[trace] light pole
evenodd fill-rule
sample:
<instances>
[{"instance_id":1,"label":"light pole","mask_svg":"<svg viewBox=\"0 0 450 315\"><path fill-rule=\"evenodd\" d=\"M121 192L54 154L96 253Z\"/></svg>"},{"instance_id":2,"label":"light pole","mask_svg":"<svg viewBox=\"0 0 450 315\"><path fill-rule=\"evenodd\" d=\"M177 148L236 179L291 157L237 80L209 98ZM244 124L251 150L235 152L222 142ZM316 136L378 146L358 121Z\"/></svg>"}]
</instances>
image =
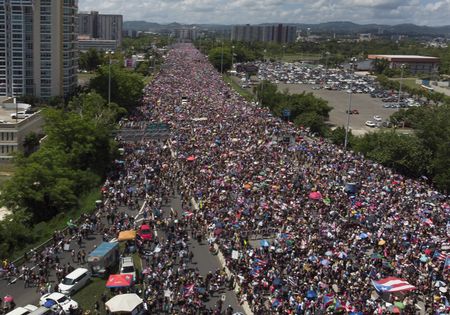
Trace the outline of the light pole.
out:
<instances>
[{"instance_id":1,"label":"light pole","mask_svg":"<svg viewBox=\"0 0 450 315\"><path fill-rule=\"evenodd\" d=\"M110 105L111 101L111 62L112 64L111 56L115 53L112 51L107 51L106 53L109 57L109 65L108 82L108 105Z\"/></svg>"},{"instance_id":2,"label":"light pole","mask_svg":"<svg viewBox=\"0 0 450 315\"><path fill-rule=\"evenodd\" d=\"M233 45L230 47L232 48L231 63L231 69L233 69L234 59L234 50L235 46Z\"/></svg>"},{"instance_id":3,"label":"light pole","mask_svg":"<svg viewBox=\"0 0 450 315\"><path fill-rule=\"evenodd\" d=\"M401 64L400 69L401 67L401 78L399 87L398 98L397 106L400 107L401 96L402 86L403 78L403 74L405 66L405 64Z\"/></svg>"},{"instance_id":4,"label":"light pole","mask_svg":"<svg viewBox=\"0 0 450 315\"><path fill-rule=\"evenodd\" d=\"M348 140L349 129L350 119L351 108L352 100L352 96L353 78L352 73L351 71L356 60L356 59L354 56L352 59L351 57L350 68L350 73L351 75L350 80L350 84L349 97L347 115L347 121L345 133L344 148L345 152L347 150Z\"/></svg>"},{"instance_id":5,"label":"light pole","mask_svg":"<svg viewBox=\"0 0 450 315\"><path fill-rule=\"evenodd\" d=\"M222 37L221 54L221 66L220 71L222 75L223 73L223 62L224 46L224 40Z\"/></svg>"},{"instance_id":6,"label":"light pole","mask_svg":"<svg viewBox=\"0 0 450 315\"><path fill-rule=\"evenodd\" d=\"M261 92L260 99L261 107L263 107L263 98L264 82L264 78L261 84ZM265 63L265 55L267 51L265 48L263 51L263 63Z\"/></svg>"},{"instance_id":7,"label":"light pole","mask_svg":"<svg viewBox=\"0 0 450 315\"><path fill-rule=\"evenodd\" d=\"M328 59L330 54L331 53L327 51L326 53L325 51L326 58L326 62L325 75L329 74L328 73Z\"/></svg>"}]
</instances>

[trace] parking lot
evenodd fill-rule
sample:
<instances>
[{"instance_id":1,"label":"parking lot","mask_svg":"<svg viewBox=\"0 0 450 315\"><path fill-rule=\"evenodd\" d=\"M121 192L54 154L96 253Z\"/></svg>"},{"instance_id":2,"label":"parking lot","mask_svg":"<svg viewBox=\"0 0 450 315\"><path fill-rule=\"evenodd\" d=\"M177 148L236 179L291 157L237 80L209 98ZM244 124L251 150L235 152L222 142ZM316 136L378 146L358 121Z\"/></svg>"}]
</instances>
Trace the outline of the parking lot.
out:
<instances>
[{"instance_id":1,"label":"parking lot","mask_svg":"<svg viewBox=\"0 0 450 315\"><path fill-rule=\"evenodd\" d=\"M383 121L399 109L384 108L381 99L377 98L373 98L368 94L352 93L352 109L358 110L360 114L354 114L350 116L350 127L354 135L360 135L375 129L365 126L365 122L369 120L374 121L373 116L377 115L382 117ZM330 106L334 108L330 113L330 124L333 126L346 126L347 118L346 110L348 109L349 93L344 91L324 90L313 90L313 85L297 84L290 84L281 83L277 84L280 91L287 89L291 93L299 94L303 92L311 92L316 96L328 101Z\"/></svg>"}]
</instances>

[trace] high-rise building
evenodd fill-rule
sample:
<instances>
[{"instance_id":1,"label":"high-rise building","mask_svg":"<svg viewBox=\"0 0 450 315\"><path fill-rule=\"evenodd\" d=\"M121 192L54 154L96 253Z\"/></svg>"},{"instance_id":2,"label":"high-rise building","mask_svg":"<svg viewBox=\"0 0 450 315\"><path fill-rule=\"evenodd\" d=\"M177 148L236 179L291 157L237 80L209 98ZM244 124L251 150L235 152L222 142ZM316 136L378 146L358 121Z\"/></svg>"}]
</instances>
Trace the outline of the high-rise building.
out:
<instances>
[{"instance_id":1,"label":"high-rise building","mask_svg":"<svg viewBox=\"0 0 450 315\"><path fill-rule=\"evenodd\" d=\"M296 34L297 30L295 26L283 25L284 24L266 25L248 25L237 25L233 26L232 30L231 39L236 41L253 42L258 41L267 42L288 43L293 43L296 39Z\"/></svg>"},{"instance_id":2,"label":"high-rise building","mask_svg":"<svg viewBox=\"0 0 450 315\"><path fill-rule=\"evenodd\" d=\"M116 47L120 46L122 42L122 38L123 16L121 15L100 14L96 11L89 12L79 12L79 35L84 36L88 36L93 39L108 40L115 40L117 44Z\"/></svg>"},{"instance_id":3,"label":"high-rise building","mask_svg":"<svg viewBox=\"0 0 450 315\"><path fill-rule=\"evenodd\" d=\"M11 96L32 95L43 98L48 98L54 96L67 96L74 92L77 84L77 74L78 60L76 35L78 0L0 0L0 96Z\"/></svg>"}]
</instances>

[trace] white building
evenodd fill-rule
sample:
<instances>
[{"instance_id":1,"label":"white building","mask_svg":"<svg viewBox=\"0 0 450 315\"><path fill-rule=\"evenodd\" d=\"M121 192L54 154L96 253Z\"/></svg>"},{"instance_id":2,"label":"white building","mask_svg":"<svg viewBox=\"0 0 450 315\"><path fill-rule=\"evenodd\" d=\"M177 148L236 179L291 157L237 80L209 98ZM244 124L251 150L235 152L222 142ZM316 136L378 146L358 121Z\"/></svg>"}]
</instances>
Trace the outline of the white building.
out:
<instances>
[{"instance_id":1,"label":"white building","mask_svg":"<svg viewBox=\"0 0 450 315\"><path fill-rule=\"evenodd\" d=\"M32 95L39 97L46 98L53 96L68 96L76 89L77 79L78 58L76 36L78 0L0 0L0 96L9 96Z\"/></svg>"}]
</instances>

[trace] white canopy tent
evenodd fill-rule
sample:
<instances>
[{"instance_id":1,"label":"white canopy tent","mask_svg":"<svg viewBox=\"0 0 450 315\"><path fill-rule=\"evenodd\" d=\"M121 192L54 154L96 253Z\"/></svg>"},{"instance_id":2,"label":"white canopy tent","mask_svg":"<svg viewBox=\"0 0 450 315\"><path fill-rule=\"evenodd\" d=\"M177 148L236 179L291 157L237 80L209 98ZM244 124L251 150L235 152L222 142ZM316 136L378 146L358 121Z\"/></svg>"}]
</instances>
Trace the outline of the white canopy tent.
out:
<instances>
[{"instance_id":1,"label":"white canopy tent","mask_svg":"<svg viewBox=\"0 0 450 315\"><path fill-rule=\"evenodd\" d=\"M137 294L120 294L122 295L117 295L112 298L105 303L106 309L113 313L130 313L134 314L136 309L144 302Z\"/></svg>"}]
</instances>

